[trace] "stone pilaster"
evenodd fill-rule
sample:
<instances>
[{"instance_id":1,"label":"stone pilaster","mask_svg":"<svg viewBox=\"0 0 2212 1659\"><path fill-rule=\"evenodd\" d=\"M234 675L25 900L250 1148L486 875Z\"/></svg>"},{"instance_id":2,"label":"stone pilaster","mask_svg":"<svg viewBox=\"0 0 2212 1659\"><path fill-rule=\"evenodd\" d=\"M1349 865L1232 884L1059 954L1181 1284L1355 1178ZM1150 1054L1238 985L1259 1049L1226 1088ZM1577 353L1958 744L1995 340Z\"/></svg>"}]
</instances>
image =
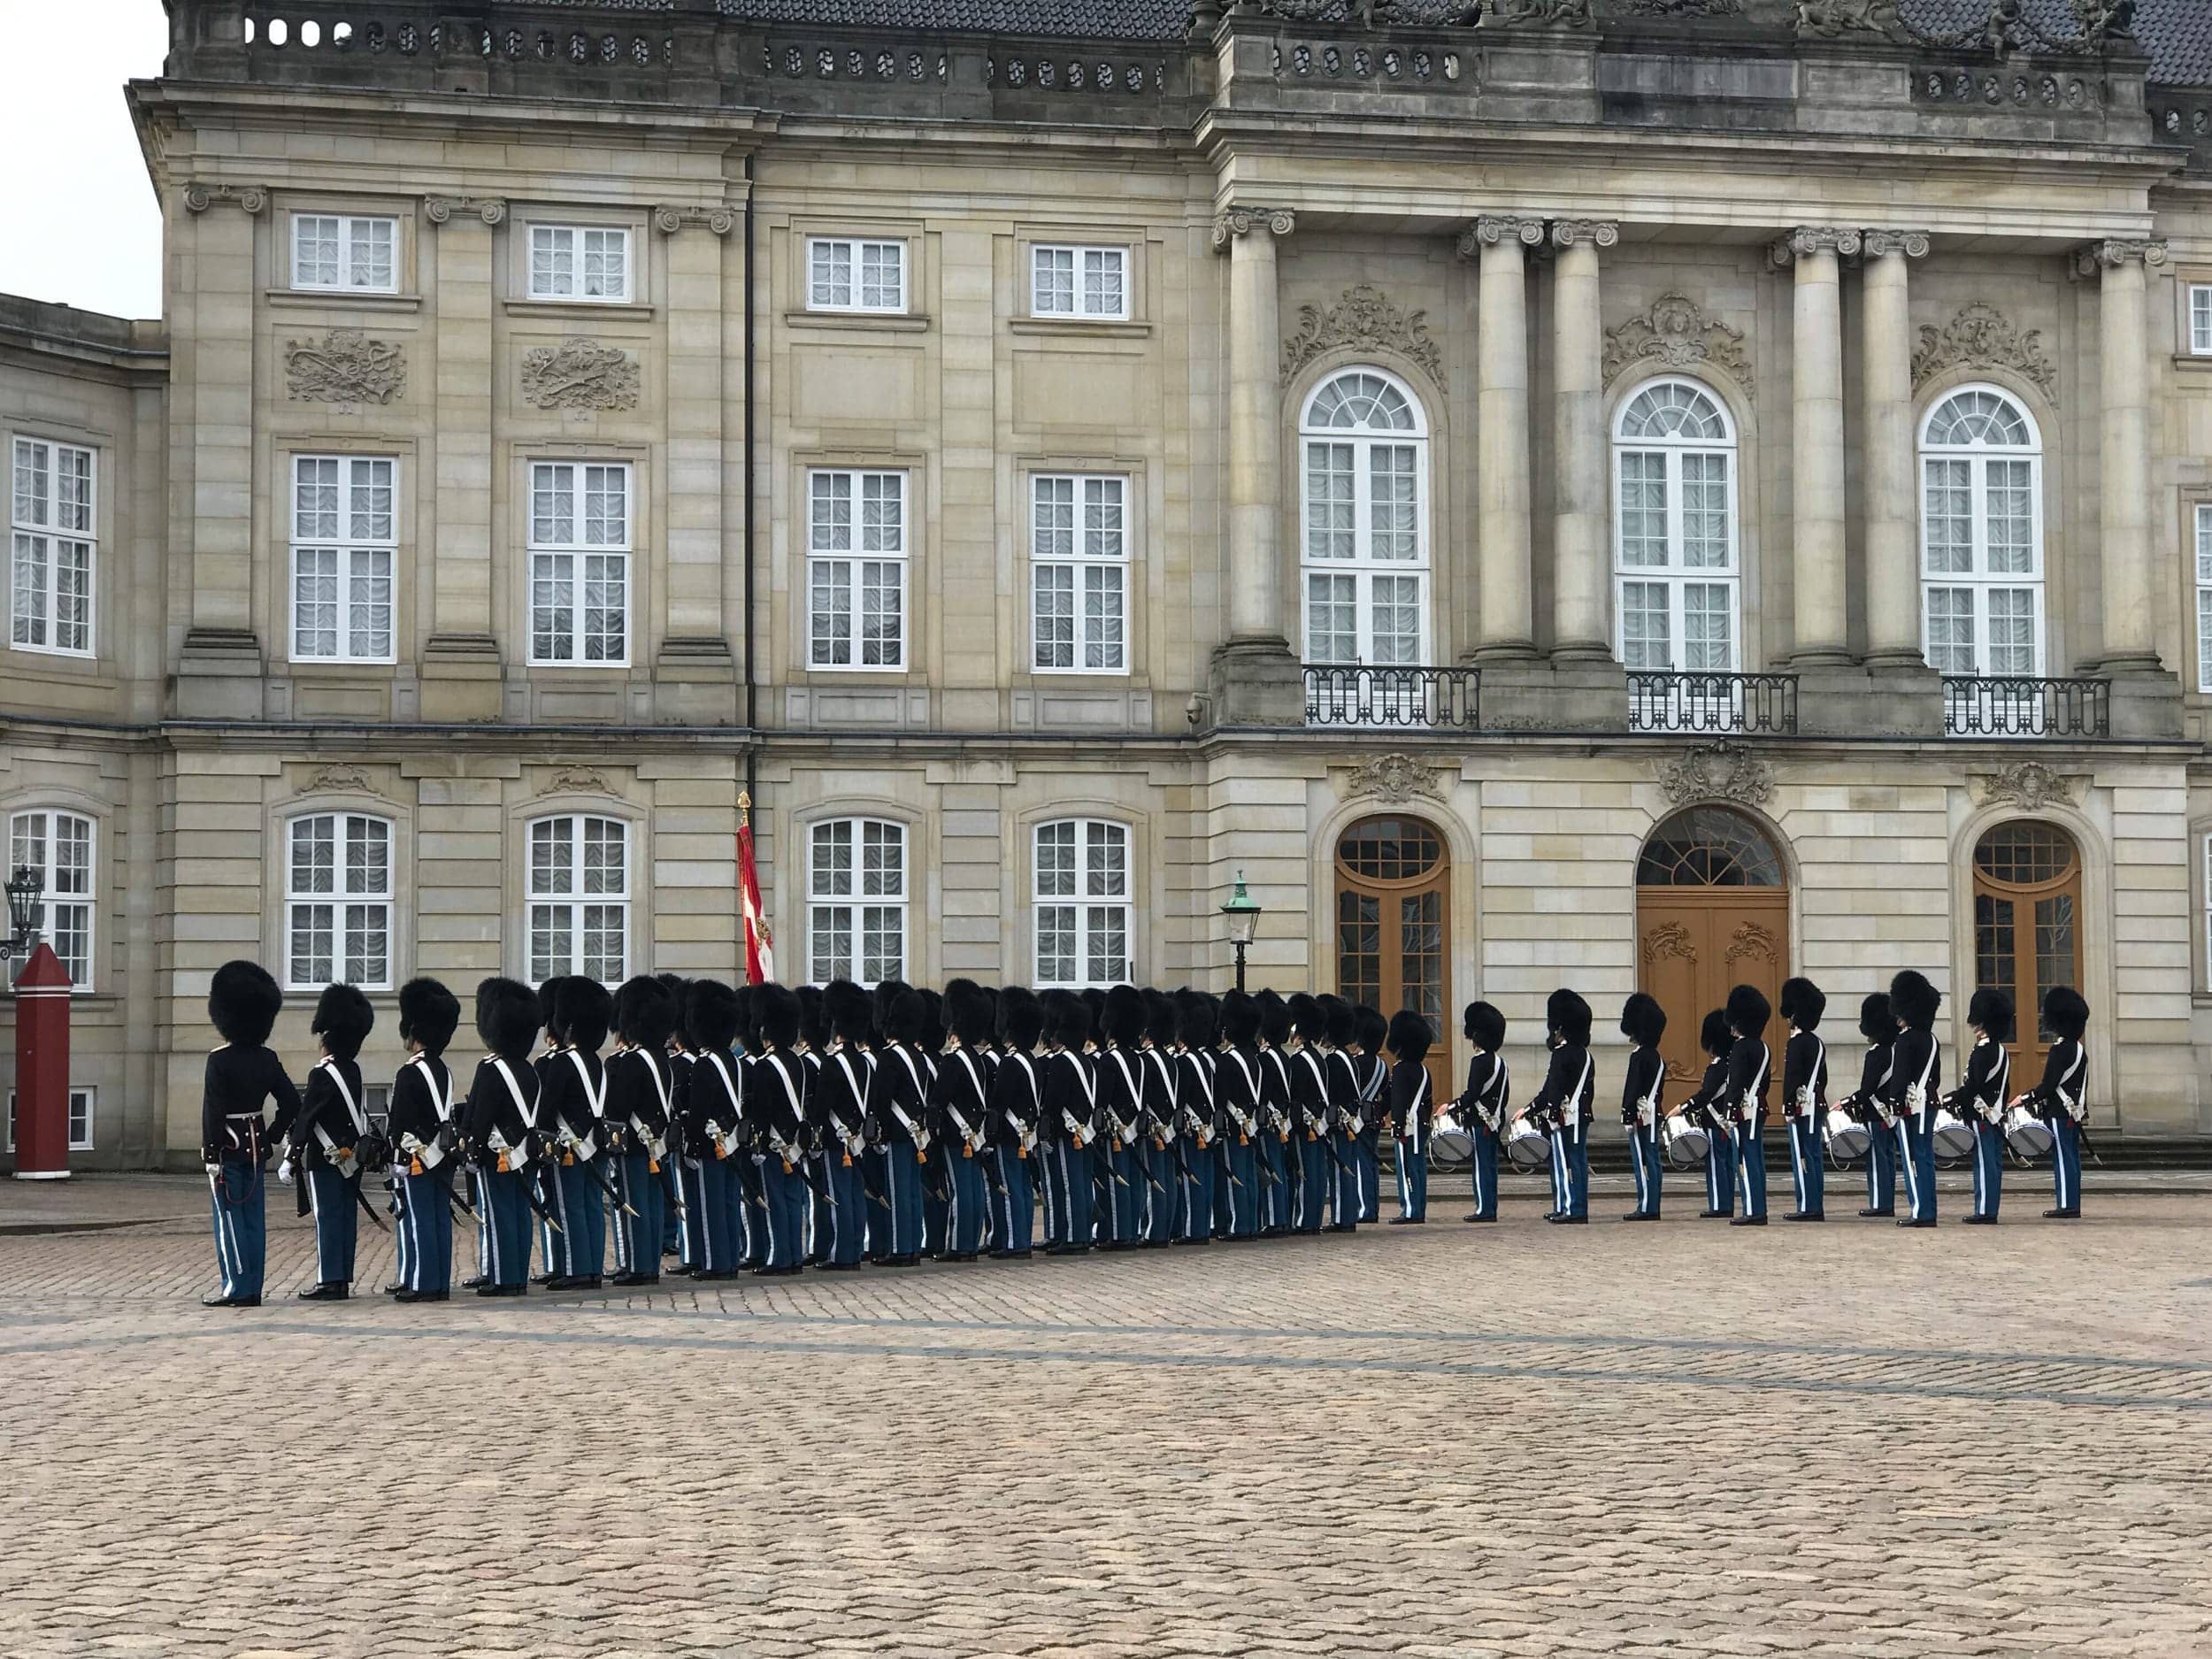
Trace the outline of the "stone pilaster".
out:
<instances>
[{"instance_id":1,"label":"stone pilaster","mask_svg":"<svg viewBox=\"0 0 2212 1659\"><path fill-rule=\"evenodd\" d=\"M665 240L667 351L666 612L655 667L655 700L662 718L726 725L736 719L735 666L725 620L722 358L723 248L738 222L735 211L726 206L704 210L658 209L652 222Z\"/></svg>"},{"instance_id":2,"label":"stone pilaster","mask_svg":"<svg viewBox=\"0 0 2212 1659\"><path fill-rule=\"evenodd\" d=\"M493 618L492 502L494 230L507 216L503 200L432 196L423 204L430 246L421 257L434 274L435 346L434 460L435 564L431 630L423 649L421 711L426 720L480 720L497 718L502 711L501 664Z\"/></svg>"},{"instance_id":3,"label":"stone pilaster","mask_svg":"<svg viewBox=\"0 0 2212 1659\"><path fill-rule=\"evenodd\" d=\"M1480 626L1476 657L1486 662L1532 658L1535 653L1532 613L1525 250L1542 243L1546 226L1537 219L1487 214L1461 238L1460 253L1478 261L1478 518Z\"/></svg>"},{"instance_id":4,"label":"stone pilaster","mask_svg":"<svg viewBox=\"0 0 2212 1659\"><path fill-rule=\"evenodd\" d=\"M1861 232L1835 227L1801 227L1770 246L1776 265L1794 265L1793 352L1793 465L1792 494L1793 616L1793 666L1818 668L1848 664L1845 533L1842 364L1839 300L1839 257L1859 250Z\"/></svg>"}]
</instances>

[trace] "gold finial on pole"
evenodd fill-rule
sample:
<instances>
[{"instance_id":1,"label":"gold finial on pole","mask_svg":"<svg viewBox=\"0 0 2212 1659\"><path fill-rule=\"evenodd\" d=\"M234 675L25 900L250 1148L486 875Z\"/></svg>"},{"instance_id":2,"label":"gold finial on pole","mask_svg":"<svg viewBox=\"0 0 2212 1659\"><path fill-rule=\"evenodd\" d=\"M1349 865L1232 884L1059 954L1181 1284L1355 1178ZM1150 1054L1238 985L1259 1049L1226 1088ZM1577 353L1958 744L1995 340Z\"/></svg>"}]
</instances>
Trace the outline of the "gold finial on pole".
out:
<instances>
[{"instance_id":1,"label":"gold finial on pole","mask_svg":"<svg viewBox=\"0 0 2212 1659\"><path fill-rule=\"evenodd\" d=\"M738 802L741 813L749 816L752 803L751 798L749 791L741 790Z\"/></svg>"}]
</instances>

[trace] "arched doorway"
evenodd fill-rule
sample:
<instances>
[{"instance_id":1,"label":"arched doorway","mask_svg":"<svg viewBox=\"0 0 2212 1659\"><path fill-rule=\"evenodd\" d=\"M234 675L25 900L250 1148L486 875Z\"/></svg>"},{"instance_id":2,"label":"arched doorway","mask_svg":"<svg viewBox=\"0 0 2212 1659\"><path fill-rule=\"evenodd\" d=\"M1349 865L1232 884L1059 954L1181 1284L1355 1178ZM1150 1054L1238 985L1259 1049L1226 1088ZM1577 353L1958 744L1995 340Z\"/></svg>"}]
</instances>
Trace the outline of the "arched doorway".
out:
<instances>
[{"instance_id":1,"label":"arched doorway","mask_svg":"<svg viewBox=\"0 0 2212 1659\"><path fill-rule=\"evenodd\" d=\"M1639 987L1659 1001L1669 1018L1663 1047L1671 1080L1701 1079L1705 1060L1698 1038L1705 1013L1724 1002L1736 983L1751 983L1775 1002L1788 971L1788 898L1786 871L1778 853L1763 831L1745 816L1721 806L1704 805L1680 810L1658 826L1644 848L1637 870Z\"/></svg>"},{"instance_id":2,"label":"arched doorway","mask_svg":"<svg viewBox=\"0 0 2212 1659\"><path fill-rule=\"evenodd\" d=\"M1391 813L1361 819L1342 833L1336 849L1336 949L1338 993L1348 1000L1372 1005L1387 1016L1404 1007L1427 1016L1440 1037L1428 1062L1438 1100L1448 1100L1456 1093L1450 1052L1459 1032L1451 1010L1448 963L1448 857L1441 835L1433 826L1416 818Z\"/></svg>"},{"instance_id":3,"label":"arched doorway","mask_svg":"<svg viewBox=\"0 0 2212 1659\"><path fill-rule=\"evenodd\" d=\"M1973 856L1976 987L2001 988L2012 997L2018 1015L2016 1041L2010 1046L2016 1093L2038 1078L2052 1037L2039 1019L2044 998L2055 986L2079 987L2082 979L2080 926L2083 865L2076 842L2066 831L2047 821L2016 820L1993 826L1978 841Z\"/></svg>"}]
</instances>

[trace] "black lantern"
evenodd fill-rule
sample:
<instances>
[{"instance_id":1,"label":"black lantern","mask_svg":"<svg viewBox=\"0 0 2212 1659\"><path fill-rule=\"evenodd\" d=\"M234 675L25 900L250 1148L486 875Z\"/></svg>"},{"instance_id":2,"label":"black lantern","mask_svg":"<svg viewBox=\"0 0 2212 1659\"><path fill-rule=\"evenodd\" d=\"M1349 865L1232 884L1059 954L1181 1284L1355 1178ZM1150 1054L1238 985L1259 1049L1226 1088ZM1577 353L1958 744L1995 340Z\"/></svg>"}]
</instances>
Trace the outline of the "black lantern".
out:
<instances>
[{"instance_id":1,"label":"black lantern","mask_svg":"<svg viewBox=\"0 0 2212 1659\"><path fill-rule=\"evenodd\" d=\"M27 865L19 865L6 883L11 933L7 941L10 956L27 956L36 942L44 885L39 873Z\"/></svg>"},{"instance_id":2,"label":"black lantern","mask_svg":"<svg viewBox=\"0 0 2212 1659\"><path fill-rule=\"evenodd\" d=\"M1233 896L1219 908L1226 920L1230 939L1235 951L1235 988L1240 992L1245 989L1246 952L1255 940L1262 908L1248 893L1243 873L1240 870L1237 872Z\"/></svg>"}]
</instances>

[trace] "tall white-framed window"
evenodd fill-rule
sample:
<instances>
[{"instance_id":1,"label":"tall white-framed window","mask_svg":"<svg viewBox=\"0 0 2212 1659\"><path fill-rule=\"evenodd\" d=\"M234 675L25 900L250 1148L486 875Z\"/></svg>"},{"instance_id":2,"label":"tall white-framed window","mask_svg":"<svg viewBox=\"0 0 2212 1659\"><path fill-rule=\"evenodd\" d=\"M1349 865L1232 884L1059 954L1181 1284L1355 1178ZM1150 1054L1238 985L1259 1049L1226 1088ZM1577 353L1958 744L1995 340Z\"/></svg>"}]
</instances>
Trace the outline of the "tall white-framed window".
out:
<instances>
[{"instance_id":1,"label":"tall white-framed window","mask_svg":"<svg viewBox=\"0 0 2212 1659\"><path fill-rule=\"evenodd\" d=\"M396 292L397 221L388 217L297 213L291 217L291 285L292 288L388 293Z\"/></svg>"},{"instance_id":2,"label":"tall white-framed window","mask_svg":"<svg viewBox=\"0 0 2212 1659\"><path fill-rule=\"evenodd\" d=\"M290 650L294 659L385 663L394 661L394 605L396 556L396 463L392 458L298 455L294 457L292 519L293 623Z\"/></svg>"},{"instance_id":3,"label":"tall white-framed window","mask_svg":"<svg viewBox=\"0 0 2212 1659\"><path fill-rule=\"evenodd\" d=\"M1719 400L1693 380L1669 378L1649 381L1624 400L1614 430L1617 649L1624 668L1694 673L1732 673L1739 668L1740 578L1735 503L1737 447L1733 426Z\"/></svg>"},{"instance_id":4,"label":"tall white-framed window","mask_svg":"<svg viewBox=\"0 0 2212 1659\"><path fill-rule=\"evenodd\" d=\"M391 983L391 917L395 831L391 820L359 812L309 813L289 819L286 828L286 981L294 988L308 989L335 981L367 989L388 988Z\"/></svg>"},{"instance_id":5,"label":"tall white-framed window","mask_svg":"<svg viewBox=\"0 0 2212 1659\"><path fill-rule=\"evenodd\" d=\"M1034 833L1034 983L1040 987L1102 987L1130 982L1133 935L1129 829L1121 824L1098 819L1064 819L1039 824Z\"/></svg>"},{"instance_id":6,"label":"tall white-framed window","mask_svg":"<svg viewBox=\"0 0 2212 1659\"><path fill-rule=\"evenodd\" d=\"M2194 356L2212 356L2212 284L2189 284L2186 292L2187 312L2186 322L2186 342L2188 353Z\"/></svg>"},{"instance_id":7,"label":"tall white-framed window","mask_svg":"<svg viewBox=\"0 0 2212 1659\"><path fill-rule=\"evenodd\" d=\"M631 299L630 232L628 228L534 224L528 227L528 296L534 299L558 299L621 303Z\"/></svg>"},{"instance_id":8,"label":"tall white-framed window","mask_svg":"<svg viewBox=\"0 0 2212 1659\"><path fill-rule=\"evenodd\" d=\"M902 824L874 818L858 818L818 821L809 829L809 979L817 984L846 978L864 986L906 978L908 909L907 833Z\"/></svg>"},{"instance_id":9,"label":"tall white-framed window","mask_svg":"<svg viewBox=\"0 0 2212 1659\"><path fill-rule=\"evenodd\" d=\"M808 473L808 667L814 669L903 669L906 658L904 626L909 554L906 472L817 468Z\"/></svg>"},{"instance_id":10,"label":"tall white-framed window","mask_svg":"<svg viewBox=\"0 0 2212 1659\"><path fill-rule=\"evenodd\" d=\"M91 1086L73 1086L68 1089L66 1127L69 1151L92 1151L96 1090ZM12 1088L7 1094L7 1132L5 1149L12 1154L17 1149L17 1094Z\"/></svg>"},{"instance_id":11,"label":"tall white-framed window","mask_svg":"<svg viewBox=\"0 0 2212 1659\"><path fill-rule=\"evenodd\" d=\"M1302 558L1307 663L1412 666L1425 660L1428 641L1427 430L1419 402L1402 382L1378 369L1358 368L1338 374L1316 388L1302 411Z\"/></svg>"},{"instance_id":12,"label":"tall white-framed window","mask_svg":"<svg viewBox=\"0 0 2212 1659\"><path fill-rule=\"evenodd\" d=\"M1034 317L1105 321L1125 320L1129 314L1125 248L1071 245L1035 245L1032 250L1032 312Z\"/></svg>"},{"instance_id":13,"label":"tall white-framed window","mask_svg":"<svg viewBox=\"0 0 2212 1659\"><path fill-rule=\"evenodd\" d=\"M632 544L631 467L624 463L535 462L530 466L530 660L533 665L580 664L623 667L628 661L627 607Z\"/></svg>"},{"instance_id":14,"label":"tall white-framed window","mask_svg":"<svg viewBox=\"0 0 2212 1659\"><path fill-rule=\"evenodd\" d=\"M807 310L817 311L854 311L885 314L906 311L906 245L903 241L851 238L815 237L807 242L808 288Z\"/></svg>"},{"instance_id":15,"label":"tall white-framed window","mask_svg":"<svg viewBox=\"0 0 2212 1659\"><path fill-rule=\"evenodd\" d=\"M526 947L528 976L534 984L557 974L583 974L611 986L626 978L632 865L628 825L620 819L594 815L567 814L533 820L525 827L527 849Z\"/></svg>"},{"instance_id":16,"label":"tall white-framed window","mask_svg":"<svg viewBox=\"0 0 2212 1659\"><path fill-rule=\"evenodd\" d=\"M1112 475L1036 474L1031 484L1031 569L1033 590L1033 667L1039 672L1111 673L1127 672L1128 591L1127 479Z\"/></svg>"},{"instance_id":17,"label":"tall white-framed window","mask_svg":"<svg viewBox=\"0 0 2212 1659\"><path fill-rule=\"evenodd\" d=\"M1994 386L1970 385L1948 393L1930 410L1921 426L1924 634L1927 663L1944 675L2032 678L2043 672L2043 574L2040 438L2031 414L2016 399Z\"/></svg>"},{"instance_id":18,"label":"tall white-framed window","mask_svg":"<svg viewBox=\"0 0 2212 1659\"><path fill-rule=\"evenodd\" d=\"M93 598L96 554L96 459L91 449L20 435L12 444L10 641L18 649L89 657L93 649Z\"/></svg>"},{"instance_id":19,"label":"tall white-framed window","mask_svg":"<svg viewBox=\"0 0 2212 1659\"><path fill-rule=\"evenodd\" d=\"M11 818L8 871L28 868L40 883L42 895L36 925L44 941L50 945L77 993L94 989L96 823L90 817L60 809L33 808L15 812Z\"/></svg>"},{"instance_id":20,"label":"tall white-framed window","mask_svg":"<svg viewBox=\"0 0 2212 1659\"><path fill-rule=\"evenodd\" d=\"M2212 692L2212 504L2200 503L2194 509L2195 607L2200 691Z\"/></svg>"}]
</instances>

